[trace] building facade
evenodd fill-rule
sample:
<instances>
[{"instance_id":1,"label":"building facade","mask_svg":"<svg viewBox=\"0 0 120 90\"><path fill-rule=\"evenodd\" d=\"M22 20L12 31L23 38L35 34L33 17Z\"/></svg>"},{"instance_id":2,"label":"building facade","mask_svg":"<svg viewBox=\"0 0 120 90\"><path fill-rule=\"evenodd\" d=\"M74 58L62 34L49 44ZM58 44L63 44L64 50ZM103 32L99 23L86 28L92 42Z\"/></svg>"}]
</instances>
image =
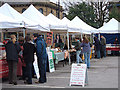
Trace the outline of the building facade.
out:
<instances>
[{"instance_id":1,"label":"building facade","mask_svg":"<svg viewBox=\"0 0 120 90\"><path fill-rule=\"evenodd\" d=\"M37 0L40 2L30 2L34 0L29 1L31 0L29 0L25 2L15 2L16 1L18 0L15 0L14 1L14 2L12 2L9 1L12 1L12 0L7 1L5 2L5 0L3 1L1 1L1 5L5 4L4 3L8 3L9 4L16 10L20 13L23 13L32 3L33 7L34 5L37 10L38 8L38 12L39 11L44 15L46 16L50 14L51 13L57 17L61 19L63 18L63 11L62 6L59 5L59 2L54 3L49 0L44 0L46 1L42 0ZM19 0L19 1L23 1L21 0Z\"/></svg>"},{"instance_id":2,"label":"building facade","mask_svg":"<svg viewBox=\"0 0 120 90\"><path fill-rule=\"evenodd\" d=\"M49 0L0 0L0 6L1 6L5 3L7 3L20 13L23 13L31 4L40 12L44 15L46 16L50 14L51 13L60 19L64 18L63 17L63 11L62 6L59 5L59 3L54 3ZM15 34L17 37L17 33L15 32L10 32L12 33L8 32L0 32L0 42L4 40L5 39L9 38L10 36L8 35L12 34ZM21 35L21 33L18 34ZM18 1L20 2L17 2Z\"/></svg>"}]
</instances>

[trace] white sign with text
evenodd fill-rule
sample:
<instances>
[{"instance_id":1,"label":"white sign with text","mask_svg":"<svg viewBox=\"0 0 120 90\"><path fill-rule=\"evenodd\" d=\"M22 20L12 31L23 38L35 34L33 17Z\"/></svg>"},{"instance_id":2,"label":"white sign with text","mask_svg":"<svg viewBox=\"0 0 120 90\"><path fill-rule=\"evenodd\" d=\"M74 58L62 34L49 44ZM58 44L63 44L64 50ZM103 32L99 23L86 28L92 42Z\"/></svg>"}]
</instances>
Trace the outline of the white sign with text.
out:
<instances>
[{"instance_id":1,"label":"white sign with text","mask_svg":"<svg viewBox=\"0 0 120 90\"><path fill-rule=\"evenodd\" d=\"M39 71L37 59L37 56L35 55L34 54L35 60L33 63L34 68L37 78L38 80L40 76Z\"/></svg>"},{"instance_id":2,"label":"white sign with text","mask_svg":"<svg viewBox=\"0 0 120 90\"><path fill-rule=\"evenodd\" d=\"M70 86L73 85L82 85L84 87L85 83L85 79L86 75L85 77L86 73L87 65L85 64L78 64L80 65L76 64L72 64L71 74L70 81Z\"/></svg>"},{"instance_id":3,"label":"white sign with text","mask_svg":"<svg viewBox=\"0 0 120 90\"><path fill-rule=\"evenodd\" d=\"M52 52L48 52L49 65L49 68L50 72L54 72L55 70L54 65Z\"/></svg>"}]
</instances>

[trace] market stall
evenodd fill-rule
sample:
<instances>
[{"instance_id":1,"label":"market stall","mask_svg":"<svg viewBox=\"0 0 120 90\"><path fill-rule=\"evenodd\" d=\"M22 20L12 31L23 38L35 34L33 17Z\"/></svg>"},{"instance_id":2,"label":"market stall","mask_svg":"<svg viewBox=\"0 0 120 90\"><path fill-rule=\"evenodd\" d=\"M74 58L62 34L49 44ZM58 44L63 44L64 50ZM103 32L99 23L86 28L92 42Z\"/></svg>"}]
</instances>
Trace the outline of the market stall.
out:
<instances>
[{"instance_id":1,"label":"market stall","mask_svg":"<svg viewBox=\"0 0 120 90\"><path fill-rule=\"evenodd\" d=\"M39 32L44 31L42 32L47 31L49 31L49 29L46 29L46 28L39 25L39 24L32 21L28 19L27 19L24 17L9 5L10 4L5 3L4 5L0 7L0 17L1 15L0 19L1 18L0 20L1 38L5 39L3 37L2 33L3 34L4 33L13 32L15 34L16 32L17 36L18 39L19 34L18 36L19 32L23 32L23 34L24 38L27 33L26 31L31 32ZM3 78L8 76L8 66L6 60L5 56L4 58L3 56L5 52L2 51L5 51L5 48L3 43L2 43L3 45L0 45L0 65L1 63L0 67L1 65L0 70L0 78ZM20 62L18 63L18 68L19 70L18 69L17 75L22 75L20 74L22 69L20 68L19 68L20 64L22 66ZM6 40L10 40L7 38L7 39L5 38ZM27 31L26 29L27 27ZM2 39L1 41L3 41Z\"/></svg>"},{"instance_id":2,"label":"market stall","mask_svg":"<svg viewBox=\"0 0 120 90\"><path fill-rule=\"evenodd\" d=\"M115 54L119 55L120 53L120 44L108 44L107 43L106 48L107 55L115 55Z\"/></svg>"},{"instance_id":3,"label":"market stall","mask_svg":"<svg viewBox=\"0 0 120 90\"><path fill-rule=\"evenodd\" d=\"M98 29L100 33L99 32L99 36L102 35L106 38L106 48L107 54L110 54L115 51L118 51L119 54L120 49L120 45L119 47L120 42L118 42L118 45L114 44L115 38L119 39L117 40L120 41L120 31L119 33L120 28L120 24L116 19L112 18L110 21L105 24L100 28Z\"/></svg>"}]
</instances>

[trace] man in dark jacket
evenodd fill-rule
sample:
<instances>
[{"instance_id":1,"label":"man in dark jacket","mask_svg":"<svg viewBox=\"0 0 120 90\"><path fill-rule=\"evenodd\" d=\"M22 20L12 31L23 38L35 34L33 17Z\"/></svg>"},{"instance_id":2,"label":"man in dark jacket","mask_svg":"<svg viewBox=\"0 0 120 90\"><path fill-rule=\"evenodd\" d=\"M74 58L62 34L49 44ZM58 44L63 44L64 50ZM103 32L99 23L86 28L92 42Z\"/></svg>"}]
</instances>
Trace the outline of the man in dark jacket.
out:
<instances>
[{"instance_id":1,"label":"man in dark jacket","mask_svg":"<svg viewBox=\"0 0 120 90\"><path fill-rule=\"evenodd\" d=\"M38 82L41 83L45 83L46 81L46 70L47 58L46 45L46 44L43 38L37 34L34 34L34 37L36 45L36 53L38 60L38 65L39 69L40 77Z\"/></svg>"},{"instance_id":2,"label":"man in dark jacket","mask_svg":"<svg viewBox=\"0 0 120 90\"><path fill-rule=\"evenodd\" d=\"M102 34L101 37L101 59L103 56L106 57L106 39Z\"/></svg>"},{"instance_id":3,"label":"man in dark jacket","mask_svg":"<svg viewBox=\"0 0 120 90\"><path fill-rule=\"evenodd\" d=\"M11 41L10 39L6 45L5 44L6 54L6 59L8 63L9 71L9 84L12 84L17 85L17 67L18 59L18 55L21 50L20 46L19 45L16 41L16 36L15 35L11 35Z\"/></svg>"},{"instance_id":4,"label":"man in dark jacket","mask_svg":"<svg viewBox=\"0 0 120 90\"><path fill-rule=\"evenodd\" d=\"M82 63L83 62L80 56L81 50L80 42L78 37L75 38L76 42L75 46L76 52L76 60L77 64Z\"/></svg>"}]
</instances>

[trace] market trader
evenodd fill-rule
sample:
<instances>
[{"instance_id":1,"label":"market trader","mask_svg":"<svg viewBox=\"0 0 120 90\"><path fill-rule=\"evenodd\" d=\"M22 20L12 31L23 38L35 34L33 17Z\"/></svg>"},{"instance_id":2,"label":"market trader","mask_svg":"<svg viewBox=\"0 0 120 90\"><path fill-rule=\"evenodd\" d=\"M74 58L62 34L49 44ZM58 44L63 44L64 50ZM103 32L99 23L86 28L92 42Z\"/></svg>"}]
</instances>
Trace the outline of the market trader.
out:
<instances>
[{"instance_id":1,"label":"market trader","mask_svg":"<svg viewBox=\"0 0 120 90\"><path fill-rule=\"evenodd\" d=\"M34 36L33 37L36 44L36 53L38 60L38 65L40 77L38 82L35 83L45 83L47 81L46 78L46 68L47 58L46 45L44 39L43 40L42 36L40 36L36 33L32 35Z\"/></svg>"},{"instance_id":2,"label":"market trader","mask_svg":"<svg viewBox=\"0 0 120 90\"><path fill-rule=\"evenodd\" d=\"M54 40L55 48L56 48L60 46L61 49L62 45L62 39L61 39L59 34L57 34L56 37L55 42Z\"/></svg>"}]
</instances>

